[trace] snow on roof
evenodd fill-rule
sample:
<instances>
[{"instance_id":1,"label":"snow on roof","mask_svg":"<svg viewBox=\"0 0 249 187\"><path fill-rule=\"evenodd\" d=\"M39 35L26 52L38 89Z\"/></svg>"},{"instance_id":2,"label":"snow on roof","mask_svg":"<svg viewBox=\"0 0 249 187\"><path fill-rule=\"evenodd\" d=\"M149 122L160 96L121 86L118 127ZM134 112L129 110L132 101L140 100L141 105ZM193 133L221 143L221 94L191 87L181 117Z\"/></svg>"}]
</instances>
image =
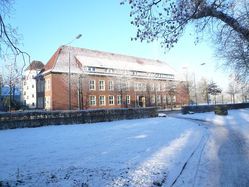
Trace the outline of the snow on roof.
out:
<instances>
[{"instance_id":1,"label":"snow on roof","mask_svg":"<svg viewBox=\"0 0 249 187\"><path fill-rule=\"evenodd\" d=\"M38 70L43 68L44 66L44 65L41 61L37 61L35 60L33 61L32 61L30 65L25 69L28 70Z\"/></svg>"},{"instance_id":2,"label":"snow on roof","mask_svg":"<svg viewBox=\"0 0 249 187\"><path fill-rule=\"evenodd\" d=\"M85 66L89 66L106 68L136 71L140 71L156 73L167 74L176 74L176 71L166 63L158 60L154 60L136 57L105 52L87 49L78 48L69 46L61 46L52 57L49 61L45 67L45 72L69 72L69 61L70 63L70 69L72 73L78 73L82 72L79 67Z\"/></svg>"}]
</instances>

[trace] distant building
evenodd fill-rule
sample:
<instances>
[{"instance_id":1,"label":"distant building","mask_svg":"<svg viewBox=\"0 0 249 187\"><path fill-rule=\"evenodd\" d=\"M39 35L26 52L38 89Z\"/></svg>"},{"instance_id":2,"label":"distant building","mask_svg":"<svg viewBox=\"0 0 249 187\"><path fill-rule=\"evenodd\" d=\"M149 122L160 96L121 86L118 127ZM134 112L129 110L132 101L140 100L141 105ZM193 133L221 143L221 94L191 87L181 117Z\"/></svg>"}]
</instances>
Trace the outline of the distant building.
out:
<instances>
[{"instance_id":1,"label":"distant building","mask_svg":"<svg viewBox=\"0 0 249 187\"><path fill-rule=\"evenodd\" d=\"M37 107L52 110L79 109L113 108L136 107L145 107L154 106L166 108L175 105L179 105L188 103L188 98L187 93L180 81L176 80L176 71L166 63L158 60L153 60L117 54L67 46L61 46L55 53L37 76Z\"/></svg>"},{"instance_id":2,"label":"distant building","mask_svg":"<svg viewBox=\"0 0 249 187\"><path fill-rule=\"evenodd\" d=\"M23 104L29 107L30 108L36 108L36 99L37 101L36 94L36 82L35 78L37 74L41 71L44 66L44 65L42 62L38 61L32 61L31 63L25 70L22 83L22 94Z\"/></svg>"}]
</instances>

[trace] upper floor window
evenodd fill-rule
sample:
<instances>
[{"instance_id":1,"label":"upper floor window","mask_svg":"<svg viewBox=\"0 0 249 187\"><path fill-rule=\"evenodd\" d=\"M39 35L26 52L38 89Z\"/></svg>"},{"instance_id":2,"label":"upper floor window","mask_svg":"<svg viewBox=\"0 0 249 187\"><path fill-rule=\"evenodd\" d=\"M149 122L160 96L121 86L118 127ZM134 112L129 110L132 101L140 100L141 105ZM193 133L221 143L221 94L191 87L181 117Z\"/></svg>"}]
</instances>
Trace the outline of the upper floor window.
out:
<instances>
[{"instance_id":1,"label":"upper floor window","mask_svg":"<svg viewBox=\"0 0 249 187\"><path fill-rule=\"evenodd\" d=\"M109 81L109 90L114 90L114 82L113 81Z\"/></svg>"},{"instance_id":2,"label":"upper floor window","mask_svg":"<svg viewBox=\"0 0 249 187\"><path fill-rule=\"evenodd\" d=\"M156 91L160 91L160 84L159 82L156 86Z\"/></svg>"},{"instance_id":3,"label":"upper floor window","mask_svg":"<svg viewBox=\"0 0 249 187\"><path fill-rule=\"evenodd\" d=\"M114 70L112 69L106 69L106 72L109 73L114 73Z\"/></svg>"},{"instance_id":4,"label":"upper floor window","mask_svg":"<svg viewBox=\"0 0 249 187\"><path fill-rule=\"evenodd\" d=\"M99 83L99 90L105 90L105 81L104 80L100 80Z\"/></svg>"},{"instance_id":5,"label":"upper floor window","mask_svg":"<svg viewBox=\"0 0 249 187\"><path fill-rule=\"evenodd\" d=\"M88 67L88 71L93 72L95 72L95 67Z\"/></svg>"},{"instance_id":6,"label":"upper floor window","mask_svg":"<svg viewBox=\"0 0 249 187\"><path fill-rule=\"evenodd\" d=\"M153 83L151 83L150 86L151 91L154 91L155 89L155 84Z\"/></svg>"},{"instance_id":7,"label":"upper floor window","mask_svg":"<svg viewBox=\"0 0 249 187\"><path fill-rule=\"evenodd\" d=\"M95 80L90 80L89 83L89 90L95 90Z\"/></svg>"}]
</instances>

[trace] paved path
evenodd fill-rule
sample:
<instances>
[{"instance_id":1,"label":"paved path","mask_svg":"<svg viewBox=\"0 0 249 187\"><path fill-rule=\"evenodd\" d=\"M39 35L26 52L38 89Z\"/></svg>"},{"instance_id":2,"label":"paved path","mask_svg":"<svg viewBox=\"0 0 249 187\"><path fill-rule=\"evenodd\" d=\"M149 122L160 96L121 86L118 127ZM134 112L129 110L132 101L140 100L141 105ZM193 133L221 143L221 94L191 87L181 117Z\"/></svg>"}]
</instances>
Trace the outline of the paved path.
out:
<instances>
[{"instance_id":1,"label":"paved path","mask_svg":"<svg viewBox=\"0 0 249 187\"><path fill-rule=\"evenodd\" d=\"M196 121L198 124L202 125L207 129L207 133L200 145L192 157L187 164L182 173L179 177L176 182L173 186L241 186L249 186L249 133L248 128L244 128L231 119L231 120L224 121L224 125L218 125L214 123L208 123Z\"/></svg>"}]
</instances>

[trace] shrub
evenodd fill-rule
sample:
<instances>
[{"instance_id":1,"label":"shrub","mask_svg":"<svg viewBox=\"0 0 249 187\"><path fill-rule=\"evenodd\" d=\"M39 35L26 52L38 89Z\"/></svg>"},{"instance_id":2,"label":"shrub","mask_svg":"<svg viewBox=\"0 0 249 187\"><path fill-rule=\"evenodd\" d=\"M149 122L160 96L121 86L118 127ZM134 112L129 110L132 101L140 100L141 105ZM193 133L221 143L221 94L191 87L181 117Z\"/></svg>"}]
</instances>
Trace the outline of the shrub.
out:
<instances>
[{"instance_id":1,"label":"shrub","mask_svg":"<svg viewBox=\"0 0 249 187\"><path fill-rule=\"evenodd\" d=\"M215 106L214 111L216 115L228 115L228 110L226 106Z\"/></svg>"}]
</instances>

